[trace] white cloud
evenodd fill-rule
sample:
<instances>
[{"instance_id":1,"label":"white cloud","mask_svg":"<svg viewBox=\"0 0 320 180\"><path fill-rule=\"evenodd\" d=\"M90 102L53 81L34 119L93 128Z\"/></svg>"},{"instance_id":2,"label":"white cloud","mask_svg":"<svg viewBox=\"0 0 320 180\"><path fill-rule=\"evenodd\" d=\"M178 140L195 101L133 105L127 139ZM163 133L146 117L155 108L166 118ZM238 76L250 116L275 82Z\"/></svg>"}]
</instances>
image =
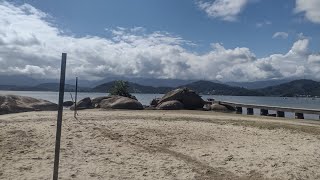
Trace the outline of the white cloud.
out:
<instances>
[{"instance_id":1,"label":"white cloud","mask_svg":"<svg viewBox=\"0 0 320 180\"><path fill-rule=\"evenodd\" d=\"M295 12L298 13L303 13L308 20L314 23L320 23L320 1L318 0L296 0L296 5Z\"/></svg>"},{"instance_id":2,"label":"white cloud","mask_svg":"<svg viewBox=\"0 0 320 180\"><path fill-rule=\"evenodd\" d=\"M308 62L311 63L318 63L320 66L320 54L313 54L308 57Z\"/></svg>"},{"instance_id":3,"label":"white cloud","mask_svg":"<svg viewBox=\"0 0 320 180\"><path fill-rule=\"evenodd\" d=\"M200 9L204 10L210 17L217 18L227 21L234 21L238 18L237 17L242 11L246 5L249 1L250 0L215 0L210 2L198 1L197 3Z\"/></svg>"},{"instance_id":4,"label":"white cloud","mask_svg":"<svg viewBox=\"0 0 320 180\"><path fill-rule=\"evenodd\" d=\"M68 52L67 69L67 78L78 76L82 79L100 79L110 75L122 75L136 77L172 78L189 79L218 79L224 81L244 81L263 80L273 78L308 76L320 79L319 55L310 53L308 49L309 39L301 39L294 43L290 51L285 54L274 54L264 58L258 58L247 47L238 47L231 49L226 48L218 43L213 43L210 52L200 54L189 51L185 47L193 44L180 37L174 36L164 32L145 33L143 28L126 29L121 27L111 30L112 36L108 38L93 36L76 37L63 34L59 29L47 21L47 15L29 5L15 6L11 4L2 2L0 6L0 74L21 74L35 77L57 78L59 75L61 52Z\"/></svg>"},{"instance_id":5,"label":"white cloud","mask_svg":"<svg viewBox=\"0 0 320 180\"><path fill-rule=\"evenodd\" d=\"M278 32L274 33L275 34L271 37L274 39L277 38L287 39L289 35L288 33L284 32Z\"/></svg>"},{"instance_id":6,"label":"white cloud","mask_svg":"<svg viewBox=\"0 0 320 180\"><path fill-rule=\"evenodd\" d=\"M272 22L267 20L264 20L266 21L256 23L256 27L259 28L263 27L264 26L272 25Z\"/></svg>"}]
</instances>

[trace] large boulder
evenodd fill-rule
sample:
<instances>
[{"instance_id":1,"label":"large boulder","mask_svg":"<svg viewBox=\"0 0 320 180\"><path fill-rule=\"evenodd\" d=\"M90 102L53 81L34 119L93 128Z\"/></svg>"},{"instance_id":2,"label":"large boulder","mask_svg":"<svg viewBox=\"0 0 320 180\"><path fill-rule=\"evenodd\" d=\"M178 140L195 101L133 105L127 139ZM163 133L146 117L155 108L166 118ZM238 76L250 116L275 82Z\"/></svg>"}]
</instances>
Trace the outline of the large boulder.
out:
<instances>
[{"instance_id":1,"label":"large boulder","mask_svg":"<svg viewBox=\"0 0 320 180\"><path fill-rule=\"evenodd\" d=\"M137 110L141 110L143 109L143 105L138 101L134 99L126 97L120 96L109 96L111 97L107 99L103 99L100 103L100 108L107 109L122 109Z\"/></svg>"},{"instance_id":2,"label":"large boulder","mask_svg":"<svg viewBox=\"0 0 320 180\"><path fill-rule=\"evenodd\" d=\"M33 111L53 111L58 109L58 105L54 103L45 100L32 98L32 97L21 96L13 95L3 95L1 96L0 97L0 114L4 114L15 113Z\"/></svg>"},{"instance_id":3,"label":"large boulder","mask_svg":"<svg viewBox=\"0 0 320 180\"><path fill-rule=\"evenodd\" d=\"M76 103L78 104L76 104L77 110L89 109L93 107L92 104L91 99L88 97L87 97L83 99ZM72 110L73 110L75 109L75 105L73 105L69 108Z\"/></svg>"},{"instance_id":4,"label":"large boulder","mask_svg":"<svg viewBox=\"0 0 320 180\"><path fill-rule=\"evenodd\" d=\"M111 98L111 96L101 96L103 97L98 97L94 98L91 100L92 104L93 107L98 108L100 107L100 104L102 100Z\"/></svg>"},{"instance_id":5,"label":"large boulder","mask_svg":"<svg viewBox=\"0 0 320 180\"><path fill-rule=\"evenodd\" d=\"M224 105L216 103L215 103L211 105L211 110L216 111L235 111L234 107L228 105Z\"/></svg>"},{"instance_id":6,"label":"large boulder","mask_svg":"<svg viewBox=\"0 0 320 180\"><path fill-rule=\"evenodd\" d=\"M185 109L199 109L203 108L204 104L205 104L203 99L197 94L193 91L187 88L180 88L169 92L164 96L162 97L158 103L160 104L165 102L174 100L179 101L183 104Z\"/></svg>"},{"instance_id":7,"label":"large boulder","mask_svg":"<svg viewBox=\"0 0 320 180\"><path fill-rule=\"evenodd\" d=\"M167 101L162 103L157 106L157 109L162 110L181 110L185 107L184 106L181 102L176 100L171 100L173 101Z\"/></svg>"}]
</instances>

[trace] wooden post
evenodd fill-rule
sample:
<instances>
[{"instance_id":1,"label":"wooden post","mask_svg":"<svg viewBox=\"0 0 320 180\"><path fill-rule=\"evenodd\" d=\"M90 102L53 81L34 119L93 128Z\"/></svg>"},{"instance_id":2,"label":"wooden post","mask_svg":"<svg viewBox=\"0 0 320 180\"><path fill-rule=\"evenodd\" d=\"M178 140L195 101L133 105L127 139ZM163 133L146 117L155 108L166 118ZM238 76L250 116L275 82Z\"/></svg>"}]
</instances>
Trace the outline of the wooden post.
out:
<instances>
[{"instance_id":1,"label":"wooden post","mask_svg":"<svg viewBox=\"0 0 320 180\"><path fill-rule=\"evenodd\" d=\"M76 119L77 111L77 98L78 84L78 77L76 77L76 82L75 95L74 110L74 116Z\"/></svg>"},{"instance_id":2,"label":"wooden post","mask_svg":"<svg viewBox=\"0 0 320 180\"><path fill-rule=\"evenodd\" d=\"M253 115L254 113L254 112L253 108L247 108L247 115Z\"/></svg>"},{"instance_id":3,"label":"wooden post","mask_svg":"<svg viewBox=\"0 0 320 180\"><path fill-rule=\"evenodd\" d=\"M277 111L277 117L285 117L285 112L283 111Z\"/></svg>"},{"instance_id":4,"label":"wooden post","mask_svg":"<svg viewBox=\"0 0 320 180\"><path fill-rule=\"evenodd\" d=\"M65 81L66 63L67 55L66 53L62 53L61 71L60 78L59 97L58 111L57 122L56 136L55 151L54 167L53 176L53 180L58 180L59 161L60 150L61 134L62 121L63 105L64 93Z\"/></svg>"},{"instance_id":5,"label":"wooden post","mask_svg":"<svg viewBox=\"0 0 320 180\"><path fill-rule=\"evenodd\" d=\"M295 119L304 119L304 114L302 113L295 113Z\"/></svg>"},{"instance_id":6,"label":"wooden post","mask_svg":"<svg viewBox=\"0 0 320 180\"><path fill-rule=\"evenodd\" d=\"M268 114L268 110L266 109L260 109L260 115L263 116L267 116Z\"/></svg>"},{"instance_id":7,"label":"wooden post","mask_svg":"<svg viewBox=\"0 0 320 180\"><path fill-rule=\"evenodd\" d=\"M236 113L238 114L242 114L243 110L242 111L242 107L236 107Z\"/></svg>"}]
</instances>

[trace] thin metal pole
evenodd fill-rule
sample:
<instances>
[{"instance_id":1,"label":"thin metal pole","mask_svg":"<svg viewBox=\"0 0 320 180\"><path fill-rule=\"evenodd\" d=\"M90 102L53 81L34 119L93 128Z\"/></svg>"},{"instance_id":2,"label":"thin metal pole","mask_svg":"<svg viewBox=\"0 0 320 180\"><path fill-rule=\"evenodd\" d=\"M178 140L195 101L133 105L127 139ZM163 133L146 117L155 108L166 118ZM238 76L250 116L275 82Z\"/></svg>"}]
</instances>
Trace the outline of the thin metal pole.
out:
<instances>
[{"instance_id":1,"label":"thin metal pole","mask_svg":"<svg viewBox=\"0 0 320 180\"><path fill-rule=\"evenodd\" d=\"M59 161L60 149L61 135L62 119L63 107L64 93L65 81L66 63L67 55L66 53L62 53L61 71L60 78L59 98L58 111L57 124L56 135L55 152L54 167L53 176L53 180L58 180Z\"/></svg>"},{"instance_id":2,"label":"thin metal pole","mask_svg":"<svg viewBox=\"0 0 320 180\"><path fill-rule=\"evenodd\" d=\"M75 96L75 101L74 106L75 104L74 109L74 116L76 119L77 111L77 99L78 85L78 77L76 77L76 81Z\"/></svg>"}]
</instances>

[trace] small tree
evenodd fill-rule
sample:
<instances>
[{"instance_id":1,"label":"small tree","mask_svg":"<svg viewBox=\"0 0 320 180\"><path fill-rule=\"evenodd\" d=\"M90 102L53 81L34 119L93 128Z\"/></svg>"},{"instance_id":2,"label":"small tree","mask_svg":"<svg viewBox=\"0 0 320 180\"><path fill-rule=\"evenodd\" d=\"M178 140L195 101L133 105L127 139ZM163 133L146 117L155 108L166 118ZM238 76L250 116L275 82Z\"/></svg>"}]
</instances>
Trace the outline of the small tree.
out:
<instances>
[{"instance_id":1,"label":"small tree","mask_svg":"<svg viewBox=\"0 0 320 180\"><path fill-rule=\"evenodd\" d=\"M119 80L117 81L115 81L111 90L110 95L117 95L131 98L132 96L129 92L129 83L127 81Z\"/></svg>"}]
</instances>

